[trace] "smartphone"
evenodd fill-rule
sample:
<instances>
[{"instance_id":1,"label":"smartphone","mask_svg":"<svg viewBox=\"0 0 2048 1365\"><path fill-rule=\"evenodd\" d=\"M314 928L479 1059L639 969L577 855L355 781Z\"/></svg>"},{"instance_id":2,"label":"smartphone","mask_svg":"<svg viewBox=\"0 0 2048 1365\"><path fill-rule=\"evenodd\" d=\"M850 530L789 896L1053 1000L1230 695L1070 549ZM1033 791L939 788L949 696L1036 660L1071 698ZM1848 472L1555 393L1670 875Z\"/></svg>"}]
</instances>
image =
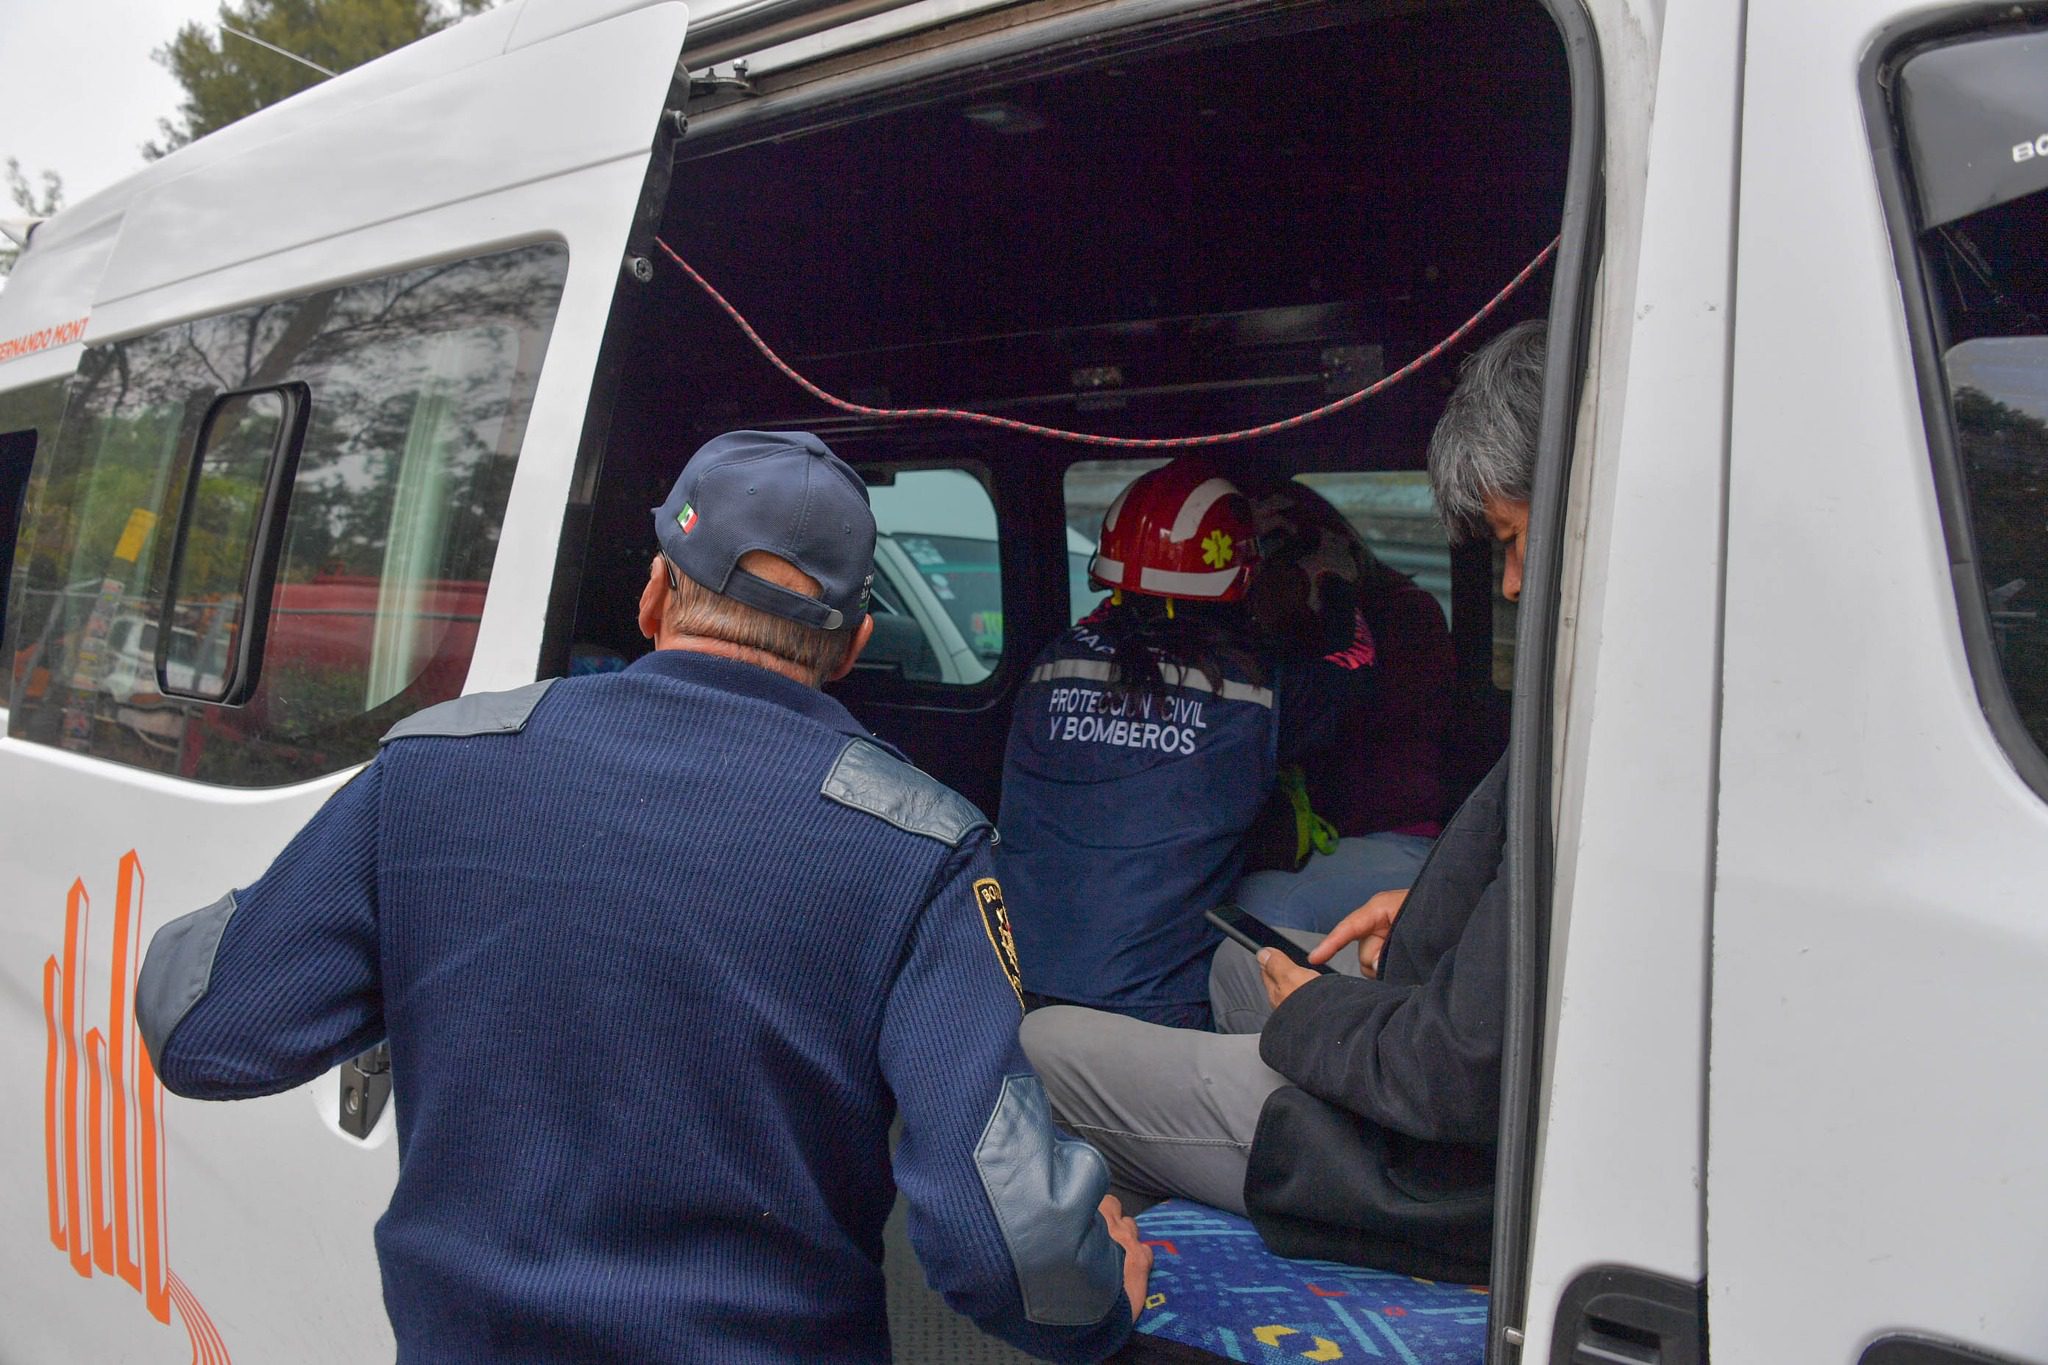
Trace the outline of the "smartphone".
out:
<instances>
[{"instance_id":1,"label":"smartphone","mask_svg":"<svg viewBox=\"0 0 2048 1365\"><path fill-rule=\"evenodd\" d=\"M1205 918L1231 939L1255 954L1262 948L1270 947L1280 951L1297 965L1322 974L1335 974L1332 966L1309 963L1306 950L1271 926L1243 911L1235 903L1228 903L1205 912Z\"/></svg>"}]
</instances>

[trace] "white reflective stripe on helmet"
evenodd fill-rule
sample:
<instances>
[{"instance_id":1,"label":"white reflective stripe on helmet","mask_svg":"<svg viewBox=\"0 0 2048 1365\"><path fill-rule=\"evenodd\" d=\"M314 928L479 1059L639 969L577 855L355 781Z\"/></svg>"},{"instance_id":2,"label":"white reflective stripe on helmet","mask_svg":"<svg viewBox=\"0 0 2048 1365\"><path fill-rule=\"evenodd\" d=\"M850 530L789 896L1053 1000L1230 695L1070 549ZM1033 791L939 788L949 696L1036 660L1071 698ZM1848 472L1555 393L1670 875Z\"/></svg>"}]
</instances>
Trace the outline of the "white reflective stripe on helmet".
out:
<instances>
[{"instance_id":1,"label":"white reflective stripe on helmet","mask_svg":"<svg viewBox=\"0 0 2048 1365\"><path fill-rule=\"evenodd\" d=\"M1214 504L1223 498L1238 491L1228 480L1213 476L1192 490L1180 508L1172 527L1169 538L1173 542L1184 542L1193 537L1200 528L1202 519Z\"/></svg>"},{"instance_id":2,"label":"white reflective stripe on helmet","mask_svg":"<svg viewBox=\"0 0 2048 1365\"><path fill-rule=\"evenodd\" d=\"M1108 558L1098 552L1091 561L1089 571L1092 576L1106 582L1121 584L1125 574L1125 565L1120 561Z\"/></svg>"},{"instance_id":3,"label":"white reflective stripe on helmet","mask_svg":"<svg viewBox=\"0 0 2048 1365\"><path fill-rule=\"evenodd\" d=\"M1271 689L1226 679L1219 692L1200 671L1164 663L1161 667L1162 680L1170 686L1220 695L1224 700L1249 702L1272 709L1275 696ZM1055 661L1039 665L1032 670L1028 682L1035 683L1077 679L1108 683L1117 680L1118 671L1113 664L1105 661L1076 659Z\"/></svg>"},{"instance_id":4,"label":"white reflective stripe on helmet","mask_svg":"<svg viewBox=\"0 0 2048 1365\"><path fill-rule=\"evenodd\" d=\"M1140 568L1138 586L1142 589L1168 595L1192 598L1219 598L1229 591L1242 571L1239 567L1210 572L1182 572L1147 567Z\"/></svg>"}]
</instances>

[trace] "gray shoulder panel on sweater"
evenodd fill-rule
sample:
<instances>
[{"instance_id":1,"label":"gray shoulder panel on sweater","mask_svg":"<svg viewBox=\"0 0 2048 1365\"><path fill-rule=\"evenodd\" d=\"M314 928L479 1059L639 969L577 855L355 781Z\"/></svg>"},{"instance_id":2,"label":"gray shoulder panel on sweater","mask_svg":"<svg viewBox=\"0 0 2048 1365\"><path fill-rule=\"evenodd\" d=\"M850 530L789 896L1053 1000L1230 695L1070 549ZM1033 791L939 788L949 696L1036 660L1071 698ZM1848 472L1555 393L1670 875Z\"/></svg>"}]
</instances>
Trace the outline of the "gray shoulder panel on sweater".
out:
<instances>
[{"instance_id":1,"label":"gray shoulder panel on sweater","mask_svg":"<svg viewBox=\"0 0 2048 1365\"><path fill-rule=\"evenodd\" d=\"M168 922L153 936L135 986L135 1018L149 1055L161 1071L165 1047L176 1027L207 992L219 944L237 905L231 892L213 904Z\"/></svg>"},{"instance_id":2,"label":"gray shoulder panel on sweater","mask_svg":"<svg viewBox=\"0 0 2048 1365\"><path fill-rule=\"evenodd\" d=\"M380 740L380 744L413 737L463 737L490 734L518 733L523 730L536 706L559 679L549 678L508 691L468 694L420 711L396 723Z\"/></svg>"},{"instance_id":3,"label":"gray shoulder panel on sweater","mask_svg":"<svg viewBox=\"0 0 2048 1365\"><path fill-rule=\"evenodd\" d=\"M824 779L820 794L834 802L875 816L904 831L934 839L957 849L976 828L993 828L992 824L971 802L912 765L890 755L878 745L858 738L848 741Z\"/></svg>"},{"instance_id":4,"label":"gray shoulder panel on sweater","mask_svg":"<svg viewBox=\"0 0 2048 1365\"><path fill-rule=\"evenodd\" d=\"M1104 1158L1089 1144L1057 1134L1042 1083L1034 1074L1007 1075L997 1103L974 1150L974 1161L1017 1277L1028 1322L1049 1326L1075 1326L1100 1322L1122 1291L1122 1257L1097 1210L1110 1185Z\"/></svg>"}]
</instances>

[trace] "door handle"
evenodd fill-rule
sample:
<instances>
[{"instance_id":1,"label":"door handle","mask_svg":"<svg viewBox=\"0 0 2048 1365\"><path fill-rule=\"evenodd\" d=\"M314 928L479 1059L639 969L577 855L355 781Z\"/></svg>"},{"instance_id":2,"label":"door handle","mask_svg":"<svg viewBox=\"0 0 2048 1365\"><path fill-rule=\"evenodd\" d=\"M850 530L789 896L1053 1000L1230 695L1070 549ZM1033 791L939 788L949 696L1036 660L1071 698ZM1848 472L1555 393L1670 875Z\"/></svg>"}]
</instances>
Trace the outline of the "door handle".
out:
<instances>
[{"instance_id":1,"label":"door handle","mask_svg":"<svg viewBox=\"0 0 2048 1365\"><path fill-rule=\"evenodd\" d=\"M1704 1361L1704 1288L1628 1267L1609 1266L1587 1271L1570 1283L1561 1299L1550 1365L1701 1365Z\"/></svg>"},{"instance_id":2,"label":"door handle","mask_svg":"<svg viewBox=\"0 0 2048 1365\"><path fill-rule=\"evenodd\" d=\"M392 1083L388 1042L381 1042L373 1048L344 1063L340 1069L340 1086L339 1123L345 1133L358 1139L367 1139L374 1129L390 1098Z\"/></svg>"}]
</instances>

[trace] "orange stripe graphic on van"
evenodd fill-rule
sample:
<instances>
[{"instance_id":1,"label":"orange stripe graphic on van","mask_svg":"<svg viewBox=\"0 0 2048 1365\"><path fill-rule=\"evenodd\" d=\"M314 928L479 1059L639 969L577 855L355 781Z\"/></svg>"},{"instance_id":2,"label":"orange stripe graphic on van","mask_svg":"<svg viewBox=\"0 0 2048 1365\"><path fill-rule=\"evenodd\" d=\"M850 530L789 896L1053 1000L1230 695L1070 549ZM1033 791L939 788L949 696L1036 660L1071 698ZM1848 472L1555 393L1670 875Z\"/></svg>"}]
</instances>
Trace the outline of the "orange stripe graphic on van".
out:
<instances>
[{"instance_id":1,"label":"orange stripe graphic on van","mask_svg":"<svg viewBox=\"0 0 2048 1365\"><path fill-rule=\"evenodd\" d=\"M140 955L144 878L139 857L132 849L120 859L112 939L112 971L105 1027L85 1028L84 996L91 903L84 880L75 880L67 895L63 946L43 964L43 1004L47 1035L44 1107L50 1240L83 1279L101 1275L123 1281L142 1296L148 1314L169 1325L174 1307L187 1333L195 1365L232 1365L225 1342L191 1291L169 1267L162 1090L133 1021L132 996Z\"/></svg>"}]
</instances>

